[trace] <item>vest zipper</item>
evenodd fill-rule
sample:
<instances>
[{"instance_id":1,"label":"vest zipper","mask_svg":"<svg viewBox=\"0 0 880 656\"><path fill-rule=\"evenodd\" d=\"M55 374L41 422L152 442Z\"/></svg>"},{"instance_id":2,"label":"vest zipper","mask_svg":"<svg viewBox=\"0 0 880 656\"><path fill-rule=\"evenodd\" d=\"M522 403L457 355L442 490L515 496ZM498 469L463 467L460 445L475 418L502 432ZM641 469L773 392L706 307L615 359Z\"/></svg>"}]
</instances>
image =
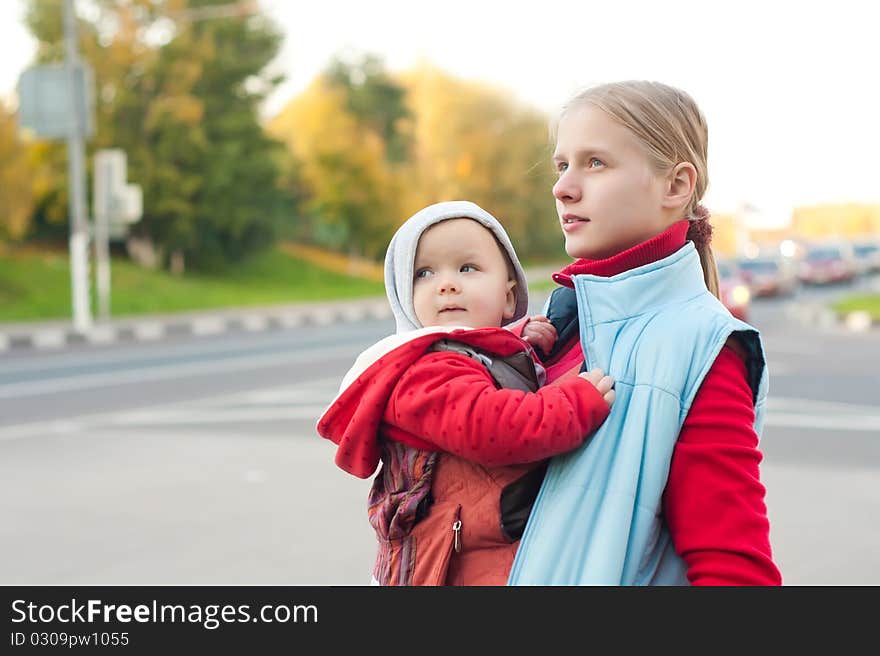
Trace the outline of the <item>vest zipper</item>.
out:
<instances>
[{"instance_id":1,"label":"vest zipper","mask_svg":"<svg viewBox=\"0 0 880 656\"><path fill-rule=\"evenodd\" d=\"M453 545L455 552L461 552L461 529L462 523L460 519L459 519L454 522L452 526L453 536Z\"/></svg>"},{"instance_id":2,"label":"vest zipper","mask_svg":"<svg viewBox=\"0 0 880 656\"><path fill-rule=\"evenodd\" d=\"M585 357L585 361L586 371L589 371L596 366L597 358L593 357L591 344L595 337L595 330L592 321L589 304L585 290L575 282L574 286L578 308L578 333L580 338L581 347ZM584 325L581 319L582 312L588 320L585 332Z\"/></svg>"}]
</instances>

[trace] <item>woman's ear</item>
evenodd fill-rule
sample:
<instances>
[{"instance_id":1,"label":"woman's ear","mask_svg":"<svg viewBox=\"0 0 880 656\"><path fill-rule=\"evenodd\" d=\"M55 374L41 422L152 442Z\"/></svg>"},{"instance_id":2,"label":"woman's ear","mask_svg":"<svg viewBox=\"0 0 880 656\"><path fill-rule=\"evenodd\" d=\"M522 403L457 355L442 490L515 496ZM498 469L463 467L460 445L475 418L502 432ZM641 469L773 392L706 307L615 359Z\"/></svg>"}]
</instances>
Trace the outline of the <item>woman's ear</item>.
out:
<instances>
[{"instance_id":1,"label":"woman's ear","mask_svg":"<svg viewBox=\"0 0 880 656\"><path fill-rule=\"evenodd\" d=\"M511 279L507 283L507 291L505 300L505 304L503 316L506 319L510 319L514 316L516 308L516 294L515 296L516 281Z\"/></svg>"},{"instance_id":2,"label":"woman's ear","mask_svg":"<svg viewBox=\"0 0 880 656\"><path fill-rule=\"evenodd\" d=\"M697 173L695 167L689 162L681 162L674 167L667 178L668 183L665 195L663 201L663 207L669 209L678 209L686 207L694 192L697 179Z\"/></svg>"}]
</instances>

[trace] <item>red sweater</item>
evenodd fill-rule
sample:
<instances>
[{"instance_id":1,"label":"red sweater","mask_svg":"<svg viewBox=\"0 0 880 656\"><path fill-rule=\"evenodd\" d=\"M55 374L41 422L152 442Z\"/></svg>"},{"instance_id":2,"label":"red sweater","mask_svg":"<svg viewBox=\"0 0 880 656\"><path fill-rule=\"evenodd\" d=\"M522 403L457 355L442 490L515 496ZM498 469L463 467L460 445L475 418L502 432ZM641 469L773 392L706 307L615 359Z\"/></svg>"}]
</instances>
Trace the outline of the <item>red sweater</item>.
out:
<instances>
[{"instance_id":1,"label":"red sweater","mask_svg":"<svg viewBox=\"0 0 880 656\"><path fill-rule=\"evenodd\" d=\"M755 416L751 390L747 382L745 363L730 344L722 349L702 384L682 427L673 455L664 498L664 511L674 545L688 566L688 578L693 585L781 585L781 575L772 558L764 485L760 482L759 465L762 459L754 426ZM661 235L605 260L578 260L552 277L557 283L572 287L571 276L578 274L609 276L667 257L685 244L688 221L680 221ZM546 366L549 382L570 371L573 359L564 355ZM574 350L582 354L579 342L574 342Z\"/></svg>"}]
</instances>

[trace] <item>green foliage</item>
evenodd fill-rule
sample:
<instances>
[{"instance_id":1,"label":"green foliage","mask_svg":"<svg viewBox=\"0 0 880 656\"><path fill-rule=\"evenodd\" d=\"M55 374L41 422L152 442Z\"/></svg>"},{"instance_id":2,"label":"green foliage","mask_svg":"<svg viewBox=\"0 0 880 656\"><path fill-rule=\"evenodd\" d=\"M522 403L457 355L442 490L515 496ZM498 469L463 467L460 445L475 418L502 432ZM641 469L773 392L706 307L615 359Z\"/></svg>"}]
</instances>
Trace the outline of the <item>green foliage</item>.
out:
<instances>
[{"instance_id":1,"label":"green foliage","mask_svg":"<svg viewBox=\"0 0 880 656\"><path fill-rule=\"evenodd\" d=\"M558 256L562 249L562 238L557 222L551 190L553 177L546 116L510 97L510 93L479 83L461 80L429 66L423 66L404 75L408 103L412 110L416 157L412 161L408 215L431 202L455 199L470 199L496 216L505 226L521 257Z\"/></svg>"},{"instance_id":2,"label":"green foliage","mask_svg":"<svg viewBox=\"0 0 880 656\"><path fill-rule=\"evenodd\" d=\"M347 109L345 91L322 77L316 79L309 87L270 122L267 128L271 134L285 141L296 160L312 229L309 240L342 252L380 258L390 236L389 228L399 212L399 182L395 175L396 169L387 160L384 141L376 132L368 128Z\"/></svg>"},{"instance_id":3,"label":"green foliage","mask_svg":"<svg viewBox=\"0 0 880 656\"><path fill-rule=\"evenodd\" d=\"M558 257L563 248L551 191L553 180L546 116L513 100L508 93L481 84L459 80L427 65L398 77L385 72L380 59L369 55L354 62L337 58L311 85L292 101L267 125L268 131L286 143L295 161L310 221L299 237L336 250L381 259L392 233L405 218L426 205L443 200L469 199L483 206L504 223L522 256L535 258Z\"/></svg>"},{"instance_id":4,"label":"green foliage","mask_svg":"<svg viewBox=\"0 0 880 656\"><path fill-rule=\"evenodd\" d=\"M14 115L6 109L0 101L0 241L9 239L18 240L26 234L35 202L33 185L34 167L28 155L28 150L17 134L17 123Z\"/></svg>"},{"instance_id":5,"label":"green foliage","mask_svg":"<svg viewBox=\"0 0 880 656\"><path fill-rule=\"evenodd\" d=\"M347 109L367 127L377 133L385 143L388 162L400 163L410 156L411 140L403 128L405 121L411 118L411 113L406 105L406 90L402 85L393 80L385 70L382 58L367 53L354 62L347 62L338 56L333 59L324 74L330 83L340 87L345 92Z\"/></svg>"},{"instance_id":6,"label":"green foliage","mask_svg":"<svg viewBox=\"0 0 880 656\"><path fill-rule=\"evenodd\" d=\"M4 254L0 259L0 320L8 321L58 318L59 319L71 317L71 302L69 264L67 254L59 252L46 252L21 255Z\"/></svg>"},{"instance_id":7,"label":"green foliage","mask_svg":"<svg viewBox=\"0 0 880 656\"><path fill-rule=\"evenodd\" d=\"M264 72L280 47L281 35L263 15L187 20L182 17L228 5L232 0L94 0L80 22L80 50L94 68L98 85L98 133L90 145L94 148L123 148L128 155L130 181L140 184L144 193L144 217L133 230L157 244L167 263L174 252L185 255L187 270L217 271L273 244L278 235L380 260L396 226L419 208L439 200L470 199L485 207L504 222L522 257L558 256L563 249L550 190L553 178L545 116L516 102L508 92L455 78L428 66L392 76L378 56L337 57L263 129L257 119L257 105L280 81ZM35 226L43 232L65 223L66 211L57 210L67 200L64 146L56 144L42 152L41 164L56 171L54 186L38 195ZM61 0L29 0L28 22L40 42L40 61L60 58Z\"/></svg>"},{"instance_id":8,"label":"green foliage","mask_svg":"<svg viewBox=\"0 0 880 656\"><path fill-rule=\"evenodd\" d=\"M833 304L833 310L840 315L845 315L853 312L862 311L866 312L871 316L873 321L880 322L880 294L855 294L843 298Z\"/></svg>"},{"instance_id":9,"label":"green foliage","mask_svg":"<svg viewBox=\"0 0 880 656\"><path fill-rule=\"evenodd\" d=\"M230 4L228 0L96 0L97 10L80 21L80 53L95 69L97 93L97 134L90 144L91 148L121 148L127 152L129 181L142 185L145 213L132 232L152 239L167 260L175 251L184 254L187 268L218 270L272 245L281 225L293 214L293 196L281 187L283 164L279 157L280 145L265 135L258 118L258 105L281 80L270 77L263 71L279 50L282 35L264 15L207 16L203 10ZM38 39L40 60L59 59L60 0L29 0L27 22ZM45 196L60 201L65 198L56 192ZM56 178L60 183L66 175L58 168Z\"/></svg>"}]
</instances>

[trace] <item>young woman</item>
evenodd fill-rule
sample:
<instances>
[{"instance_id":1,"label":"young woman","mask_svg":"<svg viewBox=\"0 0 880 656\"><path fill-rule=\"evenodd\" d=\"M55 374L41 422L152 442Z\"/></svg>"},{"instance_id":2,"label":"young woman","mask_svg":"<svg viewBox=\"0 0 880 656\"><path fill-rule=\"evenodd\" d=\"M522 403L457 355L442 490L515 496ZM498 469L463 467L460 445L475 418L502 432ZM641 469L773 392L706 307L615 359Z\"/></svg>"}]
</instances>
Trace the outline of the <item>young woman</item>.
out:
<instances>
[{"instance_id":1,"label":"young woman","mask_svg":"<svg viewBox=\"0 0 880 656\"><path fill-rule=\"evenodd\" d=\"M551 296L544 314L524 327L522 335L539 348L554 344L543 360L549 382L598 366L615 379L616 399L608 418L588 444L552 459L529 519L509 579L510 584L688 585L781 585L781 575L772 558L764 487L760 480L759 445L768 381L759 331L732 317L718 300L717 273L711 249L708 213L699 203L707 187L707 125L699 109L688 94L658 82L630 81L593 87L572 99L563 109L557 127L554 160L559 177L553 189L567 253L577 260L553 277L560 286Z\"/></svg>"}]
</instances>

